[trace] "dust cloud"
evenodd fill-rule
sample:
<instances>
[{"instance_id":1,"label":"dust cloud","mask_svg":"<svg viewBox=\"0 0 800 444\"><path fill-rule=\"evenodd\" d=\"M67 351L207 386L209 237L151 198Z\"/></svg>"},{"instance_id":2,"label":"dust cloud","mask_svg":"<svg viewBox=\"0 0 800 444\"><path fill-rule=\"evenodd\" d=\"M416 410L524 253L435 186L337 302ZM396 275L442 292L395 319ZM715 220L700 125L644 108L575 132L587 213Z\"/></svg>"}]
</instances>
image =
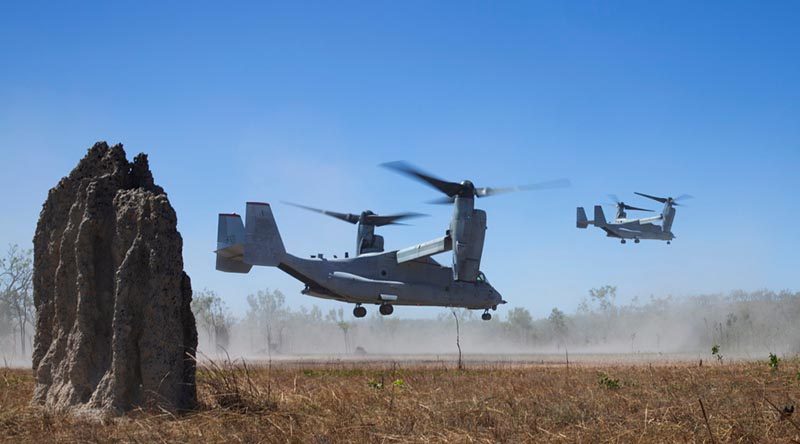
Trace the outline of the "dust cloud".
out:
<instances>
[{"instance_id":1,"label":"dust cloud","mask_svg":"<svg viewBox=\"0 0 800 444\"><path fill-rule=\"evenodd\" d=\"M350 313L350 305L324 313L316 307L293 310L286 305L284 295L279 291L262 291L248 297L249 308L246 315L237 319L226 313L223 300L210 291L200 292L194 301L210 301L203 310L196 310L200 340L200 356L208 358L286 359L307 358L413 356L453 355L457 353L454 311L459 320L461 346L465 355L511 359L520 355L581 355L643 355L661 357L687 356L716 360L743 359L764 359L771 353L781 356L795 355L800 349L800 293L770 291L736 292L679 298L663 297L616 305L616 287L607 286L592 290L575 312L566 313L556 308L546 317L534 318L526 308L503 306L489 322L480 320L480 311L443 309L436 319L404 319L395 315L383 318L372 306L368 318L354 319Z\"/></svg>"}]
</instances>

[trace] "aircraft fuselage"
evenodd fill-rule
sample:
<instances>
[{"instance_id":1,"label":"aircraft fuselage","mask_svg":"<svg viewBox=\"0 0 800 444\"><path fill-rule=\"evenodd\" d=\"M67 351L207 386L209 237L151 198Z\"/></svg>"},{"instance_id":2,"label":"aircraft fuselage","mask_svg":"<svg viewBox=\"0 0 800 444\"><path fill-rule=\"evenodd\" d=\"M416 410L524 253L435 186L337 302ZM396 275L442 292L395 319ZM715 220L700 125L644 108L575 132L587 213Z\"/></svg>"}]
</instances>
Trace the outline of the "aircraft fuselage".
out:
<instances>
[{"instance_id":1,"label":"aircraft fuselage","mask_svg":"<svg viewBox=\"0 0 800 444\"><path fill-rule=\"evenodd\" d=\"M354 258L338 259L316 258L306 259L287 254L277 267L306 284L303 294L354 303L369 304L390 303L394 305L413 305L459 307L474 309L486 309L495 307L502 302L502 297L489 283L484 281L468 282L453 280L453 270L427 258L397 264L396 251L366 254Z\"/></svg>"}]
</instances>

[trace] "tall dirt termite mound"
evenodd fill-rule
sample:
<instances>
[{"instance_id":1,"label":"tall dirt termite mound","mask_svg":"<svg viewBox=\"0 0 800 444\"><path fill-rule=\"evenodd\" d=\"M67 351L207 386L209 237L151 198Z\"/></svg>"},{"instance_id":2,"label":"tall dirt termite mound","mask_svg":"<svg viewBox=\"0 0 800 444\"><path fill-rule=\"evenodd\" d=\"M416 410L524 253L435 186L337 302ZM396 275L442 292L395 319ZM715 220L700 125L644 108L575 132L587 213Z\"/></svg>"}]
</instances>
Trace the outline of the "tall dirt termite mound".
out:
<instances>
[{"instance_id":1,"label":"tall dirt termite mound","mask_svg":"<svg viewBox=\"0 0 800 444\"><path fill-rule=\"evenodd\" d=\"M106 414L120 414L136 406L181 410L193 408L196 402L194 353L197 345L196 325L190 307L192 294L189 276L183 271L182 239L176 228L176 215L163 189L155 185L145 153L128 162L121 144L110 147L104 142L97 142L69 175L50 190L40 215L34 239L34 300L38 316L34 343L33 366L37 382L32 402L55 409Z\"/></svg>"}]
</instances>

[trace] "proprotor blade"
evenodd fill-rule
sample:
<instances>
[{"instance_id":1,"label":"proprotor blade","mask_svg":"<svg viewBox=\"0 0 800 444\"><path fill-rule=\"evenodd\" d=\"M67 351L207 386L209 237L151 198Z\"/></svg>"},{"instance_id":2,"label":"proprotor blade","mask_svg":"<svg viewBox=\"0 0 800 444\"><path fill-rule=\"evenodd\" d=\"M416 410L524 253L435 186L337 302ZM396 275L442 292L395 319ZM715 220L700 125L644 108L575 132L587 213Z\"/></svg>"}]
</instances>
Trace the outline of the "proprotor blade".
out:
<instances>
[{"instance_id":1,"label":"proprotor blade","mask_svg":"<svg viewBox=\"0 0 800 444\"><path fill-rule=\"evenodd\" d=\"M658 197L638 192L633 193L662 203L666 203L668 199L666 198Z\"/></svg>"},{"instance_id":2,"label":"proprotor blade","mask_svg":"<svg viewBox=\"0 0 800 444\"><path fill-rule=\"evenodd\" d=\"M419 169L403 161L395 161L381 164L385 168L391 169L426 183L436 189L450 197L457 195L463 186L458 183L445 181L423 172Z\"/></svg>"},{"instance_id":3,"label":"proprotor blade","mask_svg":"<svg viewBox=\"0 0 800 444\"><path fill-rule=\"evenodd\" d=\"M531 184L519 186L518 188L523 191L566 188L571 187L571 180L564 178L558 179L547 181Z\"/></svg>"},{"instance_id":4,"label":"proprotor blade","mask_svg":"<svg viewBox=\"0 0 800 444\"><path fill-rule=\"evenodd\" d=\"M359 216L354 214L348 213L342 213L319 209L298 204L285 201L281 201L285 204L326 215L345 221L350 223L355 224L359 221Z\"/></svg>"},{"instance_id":5,"label":"proprotor blade","mask_svg":"<svg viewBox=\"0 0 800 444\"><path fill-rule=\"evenodd\" d=\"M438 200L431 203L450 203L456 196L467 197L484 197L516 191L526 191L547 189L562 188L570 186L570 181L567 179L560 179L513 187L494 188L488 187L476 188L471 181L465 180L460 183L450 182L439 179L407 163L400 161L385 163L380 165L394 170L411 177L424 182L445 194L449 199Z\"/></svg>"},{"instance_id":6,"label":"proprotor blade","mask_svg":"<svg viewBox=\"0 0 800 444\"><path fill-rule=\"evenodd\" d=\"M440 204L447 205L451 204L455 202L455 197L443 196L438 198L427 201L426 203L431 204Z\"/></svg>"},{"instance_id":7,"label":"proprotor blade","mask_svg":"<svg viewBox=\"0 0 800 444\"><path fill-rule=\"evenodd\" d=\"M378 226L391 225L404 225L397 222L397 221L414 218L418 217L427 216L426 214L410 212L405 212L392 215L388 215L384 216L374 214L366 216L366 222L372 225Z\"/></svg>"},{"instance_id":8,"label":"proprotor blade","mask_svg":"<svg viewBox=\"0 0 800 444\"><path fill-rule=\"evenodd\" d=\"M625 210L632 210L649 212L653 212L653 210L641 208L636 207L628 205L623 203L622 205Z\"/></svg>"},{"instance_id":9,"label":"proprotor blade","mask_svg":"<svg viewBox=\"0 0 800 444\"><path fill-rule=\"evenodd\" d=\"M505 187L497 188L487 187L475 188L475 195L478 197L486 197L501 194L520 191L530 191L550 189L565 188L570 186L570 180L563 178L561 179L551 180L542 182L511 187Z\"/></svg>"}]
</instances>

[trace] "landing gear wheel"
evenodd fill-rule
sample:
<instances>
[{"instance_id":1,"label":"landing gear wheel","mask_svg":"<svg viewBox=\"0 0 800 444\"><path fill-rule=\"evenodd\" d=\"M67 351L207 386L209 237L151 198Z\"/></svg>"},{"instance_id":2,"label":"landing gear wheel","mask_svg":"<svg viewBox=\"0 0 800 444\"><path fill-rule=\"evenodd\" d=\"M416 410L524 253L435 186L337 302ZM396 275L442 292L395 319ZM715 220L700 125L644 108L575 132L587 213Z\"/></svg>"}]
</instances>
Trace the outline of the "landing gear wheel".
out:
<instances>
[{"instance_id":1,"label":"landing gear wheel","mask_svg":"<svg viewBox=\"0 0 800 444\"><path fill-rule=\"evenodd\" d=\"M633 241L638 244L639 242L640 244L640 240L637 238Z\"/></svg>"},{"instance_id":2,"label":"landing gear wheel","mask_svg":"<svg viewBox=\"0 0 800 444\"><path fill-rule=\"evenodd\" d=\"M366 316L367 312L366 308L359 305L360 306L356 306L353 310L353 315L357 318L362 318Z\"/></svg>"},{"instance_id":3,"label":"landing gear wheel","mask_svg":"<svg viewBox=\"0 0 800 444\"><path fill-rule=\"evenodd\" d=\"M393 305L389 304L384 304L380 305L379 310L380 314L386 316L391 315L393 312Z\"/></svg>"},{"instance_id":4,"label":"landing gear wheel","mask_svg":"<svg viewBox=\"0 0 800 444\"><path fill-rule=\"evenodd\" d=\"M671 241L669 241L665 242L669 245L671 244Z\"/></svg>"},{"instance_id":5,"label":"landing gear wheel","mask_svg":"<svg viewBox=\"0 0 800 444\"><path fill-rule=\"evenodd\" d=\"M483 313L481 317L483 321L488 321L492 319L492 315L487 311Z\"/></svg>"},{"instance_id":6,"label":"landing gear wheel","mask_svg":"<svg viewBox=\"0 0 800 444\"><path fill-rule=\"evenodd\" d=\"M621 244L626 244L626 240L624 239L622 239L621 242Z\"/></svg>"}]
</instances>

